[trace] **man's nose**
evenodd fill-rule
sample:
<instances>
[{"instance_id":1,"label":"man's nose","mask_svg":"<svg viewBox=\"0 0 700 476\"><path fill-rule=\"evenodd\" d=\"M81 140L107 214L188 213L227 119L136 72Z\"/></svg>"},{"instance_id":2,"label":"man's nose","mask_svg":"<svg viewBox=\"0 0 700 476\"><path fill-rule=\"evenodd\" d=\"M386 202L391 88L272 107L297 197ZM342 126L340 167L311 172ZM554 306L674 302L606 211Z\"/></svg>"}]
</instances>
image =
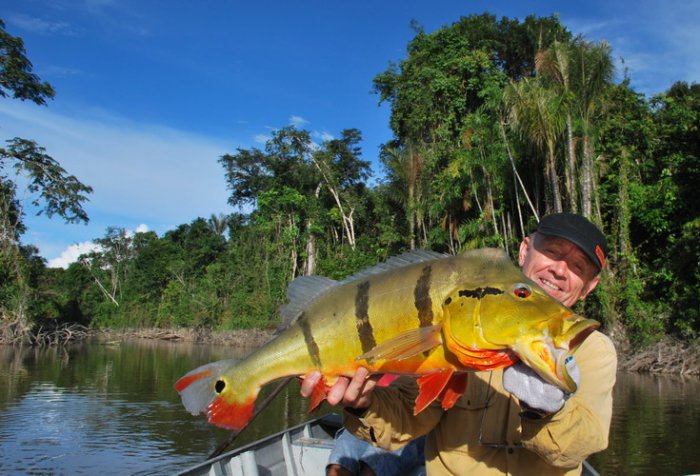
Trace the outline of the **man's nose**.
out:
<instances>
[{"instance_id":1,"label":"man's nose","mask_svg":"<svg viewBox=\"0 0 700 476\"><path fill-rule=\"evenodd\" d=\"M562 277L562 278L566 276L566 272L568 268L566 261L562 259L552 260L551 268L557 277Z\"/></svg>"}]
</instances>

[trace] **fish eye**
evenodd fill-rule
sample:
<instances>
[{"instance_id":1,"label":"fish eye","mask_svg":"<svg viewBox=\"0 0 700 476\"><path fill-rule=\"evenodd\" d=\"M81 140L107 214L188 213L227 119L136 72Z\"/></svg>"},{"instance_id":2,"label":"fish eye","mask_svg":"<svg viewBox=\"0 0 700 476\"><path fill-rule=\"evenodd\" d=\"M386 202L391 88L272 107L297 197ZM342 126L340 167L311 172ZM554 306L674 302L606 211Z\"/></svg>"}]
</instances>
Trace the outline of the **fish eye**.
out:
<instances>
[{"instance_id":1,"label":"fish eye","mask_svg":"<svg viewBox=\"0 0 700 476\"><path fill-rule=\"evenodd\" d=\"M516 297L524 299L530 296L531 295L531 291L530 287L524 284L520 283L516 284L513 290L513 293Z\"/></svg>"}]
</instances>

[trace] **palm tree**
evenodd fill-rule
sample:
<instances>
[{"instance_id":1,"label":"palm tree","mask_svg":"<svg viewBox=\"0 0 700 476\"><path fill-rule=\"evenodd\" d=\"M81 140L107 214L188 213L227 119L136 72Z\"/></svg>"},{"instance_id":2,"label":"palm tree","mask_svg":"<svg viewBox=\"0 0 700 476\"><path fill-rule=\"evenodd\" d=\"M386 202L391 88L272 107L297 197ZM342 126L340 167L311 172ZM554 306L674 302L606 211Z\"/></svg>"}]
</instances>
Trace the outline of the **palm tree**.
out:
<instances>
[{"instance_id":1,"label":"palm tree","mask_svg":"<svg viewBox=\"0 0 700 476\"><path fill-rule=\"evenodd\" d=\"M537 73L553 83L555 88L565 101L566 107L564 112L566 123L566 142L565 183L570 211L578 212L577 200L576 161L573 134L573 123L570 105L572 97L570 59L571 55L569 43L560 42L555 40L547 50L541 50L536 54L535 65Z\"/></svg>"},{"instance_id":2,"label":"palm tree","mask_svg":"<svg viewBox=\"0 0 700 476\"><path fill-rule=\"evenodd\" d=\"M517 209L521 235L525 236L526 232L519 197L519 189L522 191L534 217L539 221L539 216L535 206L517 168L515 159L506 130L508 123L508 105L506 104L505 91L502 89L494 89L486 99L479 112L490 117L496 123L498 130L500 139L506 152L513 172L515 201Z\"/></svg>"},{"instance_id":3,"label":"palm tree","mask_svg":"<svg viewBox=\"0 0 700 476\"><path fill-rule=\"evenodd\" d=\"M564 102L560 95L542 85L537 79L529 78L524 78L517 82L512 81L506 89L505 98L508 106L511 125L524 137L534 143L537 147L546 151L546 165L545 176L548 178L554 212L563 212L559 181L556 166L555 150L557 139L565 127Z\"/></svg>"},{"instance_id":4,"label":"palm tree","mask_svg":"<svg viewBox=\"0 0 700 476\"><path fill-rule=\"evenodd\" d=\"M216 215L212 214L210 218L207 221L211 230L215 233L220 236L225 236L225 233L228 227L228 217L223 214Z\"/></svg>"},{"instance_id":5,"label":"palm tree","mask_svg":"<svg viewBox=\"0 0 700 476\"><path fill-rule=\"evenodd\" d=\"M595 180L593 162L594 151L592 142L594 134L593 122L602 111L604 104L602 100L606 90L611 83L614 73L614 67L611 56L611 47L604 41L598 44L587 41L579 37L572 44L572 56L571 67L572 89L574 93L574 106L581 123L583 142L582 179L582 210L584 215L590 218L592 214L592 206L595 190Z\"/></svg>"},{"instance_id":6,"label":"palm tree","mask_svg":"<svg viewBox=\"0 0 700 476\"><path fill-rule=\"evenodd\" d=\"M416 238L423 219L421 203L423 196L422 178L425 164L423 155L417 151L415 147L385 146L382 152L382 160L390 175L397 184L405 193L402 197L409 229L409 241L410 249L415 249L417 245Z\"/></svg>"}]
</instances>

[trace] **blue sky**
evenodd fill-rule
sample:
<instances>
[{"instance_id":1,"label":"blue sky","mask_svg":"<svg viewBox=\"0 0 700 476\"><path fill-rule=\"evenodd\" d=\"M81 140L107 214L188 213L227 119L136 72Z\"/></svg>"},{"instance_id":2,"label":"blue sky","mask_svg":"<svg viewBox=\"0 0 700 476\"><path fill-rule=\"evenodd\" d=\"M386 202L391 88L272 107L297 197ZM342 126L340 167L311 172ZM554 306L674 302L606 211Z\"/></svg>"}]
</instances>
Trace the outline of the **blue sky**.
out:
<instances>
[{"instance_id":1,"label":"blue sky","mask_svg":"<svg viewBox=\"0 0 700 476\"><path fill-rule=\"evenodd\" d=\"M512 18L557 13L571 32L611 43L620 69L627 68L634 89L649 95L665 91L675 80L700 81L700 0L545 1L525 0L498 1L394 0L319 1L145 0L0 0L0 16L11 34L22 37L36 73L55 87L57 95L46 107L0 98L0 141L17 136L38 141L67 170L95 189L85 207L90 217L89 225L66 225L58 218L26 216L28 230L22 241L36 246L52 266L64 265L112 226L162 233L196 217L231 212L219 157L240 148L262 147L273 130L292 124L310 131L315 142L337 136L343 128L358 128L363 132L363 156L374 163L379 145L391 138L388 105L378 106L378 97L371 92L373 78L391 63L405 59L407 42L414 36L409 23L415 18L428 33L458 20L462 16L487 12Z\"/></svg>"}]
</instances>

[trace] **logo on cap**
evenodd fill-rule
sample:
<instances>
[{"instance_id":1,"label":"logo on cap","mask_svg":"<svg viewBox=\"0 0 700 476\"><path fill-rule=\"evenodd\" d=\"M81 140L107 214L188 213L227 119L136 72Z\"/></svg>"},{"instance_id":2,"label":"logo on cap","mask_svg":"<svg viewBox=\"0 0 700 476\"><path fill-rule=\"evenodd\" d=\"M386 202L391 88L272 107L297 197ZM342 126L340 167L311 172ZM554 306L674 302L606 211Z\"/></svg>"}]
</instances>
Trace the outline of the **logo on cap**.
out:
<instances>
[{"instance_id":1,"label":"logo on cap","mask_svg":"<svg viewBox=\"0 0 700 476\"><path fill-rule=\"evenodd\" d=\"M599 260L601 265L601 269L605 268L606 259L605 261L605 256L603 251L599 245L596 245L595 252L595 253Z\"/></svg>"}]
</instances>

